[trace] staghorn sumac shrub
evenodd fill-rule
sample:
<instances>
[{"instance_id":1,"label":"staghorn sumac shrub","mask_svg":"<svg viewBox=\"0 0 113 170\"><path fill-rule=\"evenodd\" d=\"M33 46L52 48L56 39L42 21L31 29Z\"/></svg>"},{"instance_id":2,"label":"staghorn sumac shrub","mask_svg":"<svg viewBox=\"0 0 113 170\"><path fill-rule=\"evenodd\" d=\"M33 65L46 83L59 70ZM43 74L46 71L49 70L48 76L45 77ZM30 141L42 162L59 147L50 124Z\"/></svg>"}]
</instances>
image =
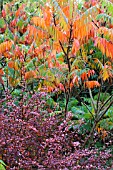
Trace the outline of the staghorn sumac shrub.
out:
<instances>
[{"instance_id":1,"label":"staghorn sumac shrub","mask_svg":"<svg viewBox=\"0 0 113 170\"><path fill-rule=\"evenodd\" d=\"M111 154L106 151L97 152L99 151L95 149L81 149L80 147L82 142L76 131L70 131L68 123L71 118L71 113L66 114L68 119L64 120L63 114L53 115L55 116L49 116L49 113L45 110L47 110L46 99L47 95L44 91L39 93L32 94L28 99L28 94L24 95L20 94L21 98L18 99L18 104L15 104L18 98L13 98L10 94L6 93L6 97L1 100L0 127L0 155L3 161L8 165L7 168L9 170L30 170L34 169L43 170L76 170L87 169L91 170L94 169L98 169L100 170L110 168L106 166L106 160L111 159Z\"/></svg>"}]
</instances>

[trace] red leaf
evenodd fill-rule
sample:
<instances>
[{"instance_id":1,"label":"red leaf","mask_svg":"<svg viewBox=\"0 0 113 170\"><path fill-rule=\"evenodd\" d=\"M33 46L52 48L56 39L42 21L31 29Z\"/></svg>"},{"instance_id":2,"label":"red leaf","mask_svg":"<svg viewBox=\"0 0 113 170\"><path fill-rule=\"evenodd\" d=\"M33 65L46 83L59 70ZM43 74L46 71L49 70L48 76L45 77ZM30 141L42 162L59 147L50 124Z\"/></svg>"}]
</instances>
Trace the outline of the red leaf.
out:
<instances>
[{"instance_id":1,"label":"red leaf","mask_svg":"<svg viewBox=\"0 0 113 170\"><path fill-rule=\"evenodd\" d=\"M6 13L4 9L2 11L2 17L5 18L6 18Z\"/></svg>"}]
</instances>

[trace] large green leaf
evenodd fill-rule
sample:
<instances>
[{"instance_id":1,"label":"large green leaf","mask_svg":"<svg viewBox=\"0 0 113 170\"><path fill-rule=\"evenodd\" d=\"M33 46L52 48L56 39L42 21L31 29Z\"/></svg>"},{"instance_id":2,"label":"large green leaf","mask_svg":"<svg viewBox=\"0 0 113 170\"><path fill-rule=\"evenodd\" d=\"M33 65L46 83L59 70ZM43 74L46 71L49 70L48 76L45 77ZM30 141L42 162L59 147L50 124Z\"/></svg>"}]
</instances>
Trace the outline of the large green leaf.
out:
<instances>
[{"instance_id":1,"label":"large green leaf","mask_svg":"<svg viewBox=\"0 0 113 170\"><path fill-rule=\"evenodd\" d=\"M0 170L7 170L5 168L6 164L1 160L0 161Z\"/></svg>"},{"instance_id":2,"label":"large green leaf","mask_svg":"<svg viewBox=\"0 0 113 170\"><path fill-rule=\"evenodd\" d=\"M0 159L0 164L4 165L5 166L7 165L1 160ZM1 170L1 169L0 168L0 170Z\"/></svg>"},{"instance_id":3,"label":"large green leaf","mask_svg":"<svg viewBox=\"0 0 113 170\"><path fill-rule=\"evenodd\" d=\"M0 164L0 170L6 170L3 164Z\"/></svg>"}]
</instances>

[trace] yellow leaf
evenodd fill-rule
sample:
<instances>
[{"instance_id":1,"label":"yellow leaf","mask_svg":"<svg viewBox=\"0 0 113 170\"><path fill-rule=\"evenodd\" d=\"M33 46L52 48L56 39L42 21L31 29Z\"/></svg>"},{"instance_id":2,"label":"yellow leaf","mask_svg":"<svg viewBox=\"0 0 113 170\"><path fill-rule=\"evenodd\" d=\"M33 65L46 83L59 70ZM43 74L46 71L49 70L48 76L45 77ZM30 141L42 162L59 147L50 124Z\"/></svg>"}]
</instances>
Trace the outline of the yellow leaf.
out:
<instances>
[{"instance_id":1,"label":"yellow leaf","mask_svg":"<svg viewBox=\"0 0 113 170\"><path fill-rule=\"evenodd\" d=\"M103 74L102 77L103 75L103 80L106 81L109 77L108 71L105 67L103 70Z\"/></svg>"},{"instance_id":2,"label":"yellow leaf","mask_svg":"<svg viewBox=\"0 0 113 170\"><path fill-rule=\"evenodd\" d=\"M17 86L17 85L20 81L19 77L18 79L15 79L11 77L9 77L9 84L14 87Z\"/></svg>"}]
</instances>

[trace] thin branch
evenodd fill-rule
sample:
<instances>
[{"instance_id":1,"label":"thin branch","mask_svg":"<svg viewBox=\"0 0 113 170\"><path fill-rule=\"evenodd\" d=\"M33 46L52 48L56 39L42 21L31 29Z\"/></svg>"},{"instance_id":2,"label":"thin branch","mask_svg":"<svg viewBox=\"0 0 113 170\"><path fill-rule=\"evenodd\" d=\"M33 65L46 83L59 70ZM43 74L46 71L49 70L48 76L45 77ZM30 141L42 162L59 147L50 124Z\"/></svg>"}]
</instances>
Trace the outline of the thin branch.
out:
<instances>
[{"instance_id":1,"label":"thin branch","mask_svg":"<svg viewBox=\"0 0 113 170\"><path fill-rule=\"evenodd\" d=\"M107 106L104 111L103 112L102 114L101 112L99 119L98 117L98 122L99 122L108 110L113 104L113 101L111 101L109 105L108 104L108 108Z\"/></svg>"},{"instance_id":2,"label":"thin branch","mask_svg":"<svg viewBox=\"0 0 113 170\"><path fill-rule=\"evenodd\" d=\"M53 17L54 25L56 26L55 14L53 12Z\"/></svg>"},{"instance_id":3,"label":"thin branch","mask_svg":"<svg viewBox=\"0 0 113 170\"><path fill-rule=\"evenodd\" d=\"M96 21L92 20L93 24L99 29L99 26L94 22Z\"/></svg>"},{"instance_id":4,"label":"thin branch","mask_svg":"<svg viewBox=\"0 0 113 170\"><path fill-rule=\"evenodd\" d=\"M90 113L94 120L94 117L92 113L86 104L82 101L80 102L84 104L84 105Z\"/></svg>"},{"instance_id":5,"label":"thin branch","mask_svg":"<svg viewBox=\"0 0 113 170\"><path fill-rule=\"evenodd\" d=\"M110 101L113 96L113 93L103 104L100 108L99 111L100 112L106 104Z\"/></svg>"},{"instance_id":6,"label":"thin branch","mask_svg":"<svg viewBox=\"0 0 113 170\"><path fill-rule=\"evenodd\" d=\"M67 55L62 44L60 40L59 39L59 43L61 47L63 52L64 52L65 56L67 56Z\"/></svg>"},{"instance_id":7,"label":"thin branch","mask_svg":"<svg viewBox=\"0 0 113 170\"><path fill-rule=\"evenodd\" d=\"M52 1L54 5L57 10L58 11L59 11L64 19L64 20L66 23L67 25L68 23L68 18L67 18L62 10L59 5L57 1L56 0L52 0Z\"/></svg>"},{"instance_id":8,"label":"thin branch","mask_svg":"<svg viewBox=\"0 0 113 170\"><path fill-rule=\"evenodd\" d=\"M3 9L3 0L0 0L0 16L1 14L1 13Z\"/></svg>"},{"instance_id":9,"label":"thin branch","mask_svg":"<svg viewBox=\"0 0 113 170\"><path fill-rule=\"evenodd\" d=\"M100 99L101 88L100 86L99 90L97 102L97 110L98 112L98 108Z\"/></svg>"},{"instance_id":10,"label":"thin branch","mask_svg":"<svg viewBox=\"0 0 113 170\"><path fill-rule=\"evenodd\" d=\"M62 44L60 40L59 39L59 43L62 49L62 52L63 50L65 57L67 55ZM55 27L57 26L55 18L55 14L53 14L53 19Z\"/></svg>"},{"instance_id":11,"label":"thin branch","mask_svg":"<svg viewBox=\"0 0 113 170\"><path fill-rule=\"evenodd\" d=\"M5 92L5 87L3 83L2 84L3 89Z\"/></svg>"},{"instance_id":12,"label":"thin branch","mask_svg":"<svg viewBox=\"0 0 113 170\"><path fill-rule=\"evenodd\" d=\"M87 143L92 137L94 133L95 128L97 124L97 122L95 121L89 135L88 136L85 140L84 144L83 145L83 149ZM90 142L89 145L90 147Z\"/></svg>"},{"instance_id":13,"label":"thin branch","mask_svg":"<svg viewBox=\"0 0 113 170\"><path fill-rule=\"evenodd\" d=\"M72 39L71 41L72 37L72 24L70 24L70 34L68 44L66 57L68 65L69 73L71 71L71 67L69 59L69 55L68 57L69 53L71 47L72 49Z\"/></svg>"},{"instance_id":14,"label":"thin branch","mask_svg":"<svg viewBox=\"0 0 113 170\"><path fill-rule=\"evenodd\" d=\"M109 89L113 86L113 84L109 86L104 93L105 95Z\"/></svg>"},{"instance_id":15,"label":"thin branch","mask_svg":"<svg viewBox=\"0 0 113 170\"><path fill-rule=\"evenodd\" d=\"M88 87L89 91L89 92L92 104L95 111L96 114L96 110L95 106L94 101L90 87L89 89Z\"/></svg>"}]
</instances>

